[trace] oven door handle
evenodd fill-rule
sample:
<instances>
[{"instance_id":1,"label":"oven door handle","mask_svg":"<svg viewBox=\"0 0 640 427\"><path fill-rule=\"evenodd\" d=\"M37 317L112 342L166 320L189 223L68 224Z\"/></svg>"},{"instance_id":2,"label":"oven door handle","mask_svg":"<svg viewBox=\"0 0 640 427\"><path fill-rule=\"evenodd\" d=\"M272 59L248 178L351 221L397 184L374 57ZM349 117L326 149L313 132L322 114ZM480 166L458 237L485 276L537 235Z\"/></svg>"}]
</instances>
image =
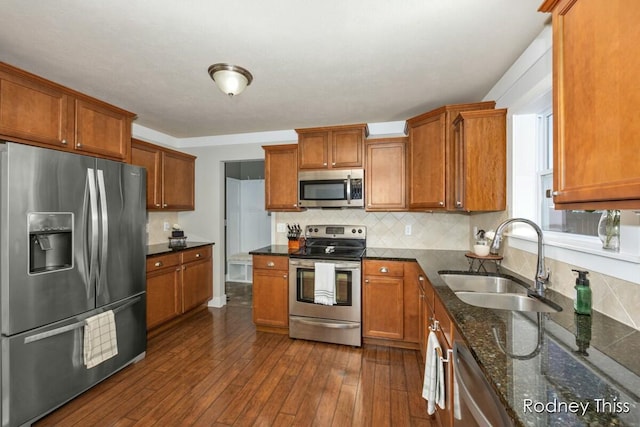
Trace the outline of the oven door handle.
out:
<instances>
[{"instance_id":1,"label":"oven door handle","mask_svg":"<svg viewBox=\"0 0 640 427\"><path fill-rule=\"evenodd\" d=\"M291 318L290 321L298 322L302 324L313 326L321 326L334 329L355 329L360 327L360 323L348 322L350 323L342 322L329 322L325 320L315 320L296 318Z\"/></svg>"}]
</instances>

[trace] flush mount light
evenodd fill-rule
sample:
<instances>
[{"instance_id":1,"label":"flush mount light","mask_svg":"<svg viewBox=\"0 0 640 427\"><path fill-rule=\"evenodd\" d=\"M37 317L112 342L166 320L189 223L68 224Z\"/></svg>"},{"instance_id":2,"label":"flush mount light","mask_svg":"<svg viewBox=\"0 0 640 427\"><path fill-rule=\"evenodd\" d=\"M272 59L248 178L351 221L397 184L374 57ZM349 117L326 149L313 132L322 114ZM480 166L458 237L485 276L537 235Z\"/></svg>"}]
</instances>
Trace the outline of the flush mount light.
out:
<instances>
[{"instance_id":1,"label":"flush mount light","mask_svg":"<svg viewBox=\"0 0 640 427\"><path fill-rule=\"evenodd\" d=\"M208 67L208 73L222 92L230 96L238 95L252 82L253 78L252 74L247 70L239 66L223 63L218 63Z\"/></svg>"}]
</instances>

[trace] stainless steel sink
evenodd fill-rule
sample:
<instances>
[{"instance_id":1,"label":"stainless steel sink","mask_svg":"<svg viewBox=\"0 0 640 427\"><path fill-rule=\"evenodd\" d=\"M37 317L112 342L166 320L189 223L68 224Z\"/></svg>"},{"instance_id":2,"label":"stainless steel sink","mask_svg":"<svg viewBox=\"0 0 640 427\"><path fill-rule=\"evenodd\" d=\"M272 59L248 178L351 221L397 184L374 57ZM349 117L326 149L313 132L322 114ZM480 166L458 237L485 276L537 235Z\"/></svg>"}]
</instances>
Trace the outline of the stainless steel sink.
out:
<instances>
[{"instance_id":1,"label":"stainless steel sink","mask_svg":"<svg viewBox=\"0 0 640 427\"><path fill-rule=\"evenodd\" d=\"M563 309L557 306L549 301L545 299L524 294L506 293L476 292L459 291L454 293L459 299L468 304L486 308L519 311L546 312L557 312Z\"/></svg>"},{"instance_id":2,"label":"stainless steel sink","mask_svg":"<svg viewBox=\"0 0 640 427\"><path fill-rule=\"evenodd\" d=\"M440 276L459 299L468 304L485 308L518 311L545 312L556 312L563 311L561 307L549 300L537 294L523 282L518 279L504 274L445 271L440 271Z\"/></svg>"},{"instance_id":3,"label":"stainless steel sink","mask_svg":"<svg viewBox=\"0 0 640 427\"><path fill-rule=\"evenodd\" d=\"M449 272L445 273L440 273L441 277L453 292L463 291L478 292L505 293L519 293L526 294L529 288L523 283L516 282L513 278L503 275L494 275L480 274L468 272Z\"/></svg>"}]
</instances>

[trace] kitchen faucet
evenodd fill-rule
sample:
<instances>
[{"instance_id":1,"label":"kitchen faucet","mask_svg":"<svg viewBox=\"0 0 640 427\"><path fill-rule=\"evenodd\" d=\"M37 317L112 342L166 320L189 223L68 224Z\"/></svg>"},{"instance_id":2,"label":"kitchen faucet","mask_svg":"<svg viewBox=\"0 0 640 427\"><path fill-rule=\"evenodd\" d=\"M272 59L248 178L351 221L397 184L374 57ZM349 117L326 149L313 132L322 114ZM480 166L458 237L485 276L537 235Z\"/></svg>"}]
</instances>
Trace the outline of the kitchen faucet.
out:
<instances>
[{"instance_id":1,"label":"kitchen faucet","mask_svg":"<svg viewBox=\"0 0 640 427\"><path fill-rule=\"evenodd\" d=\"M505 221L499 225L496 231L490 250L491 254L498 254L498 250L501 242L504 229L509 225L515 222L521 222L530 225L536 231L538 238L537 265L537 271L535 279L535 285L536 293L541 296L544 296L545 287L548 282L549 276L549 272L545 267L543 244L543 233L540 227L530 220L523 218L512 218Z\"/></svg>"}]
</instances>

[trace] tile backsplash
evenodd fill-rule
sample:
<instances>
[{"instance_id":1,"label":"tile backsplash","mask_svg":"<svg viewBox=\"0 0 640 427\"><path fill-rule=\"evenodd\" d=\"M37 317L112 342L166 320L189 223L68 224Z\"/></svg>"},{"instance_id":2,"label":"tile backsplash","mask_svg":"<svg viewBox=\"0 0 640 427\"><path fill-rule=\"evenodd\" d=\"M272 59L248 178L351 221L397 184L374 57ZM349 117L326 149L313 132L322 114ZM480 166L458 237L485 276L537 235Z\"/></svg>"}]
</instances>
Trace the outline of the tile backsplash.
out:
<instances>
[{"instance_id":1,"label":"tile backsplash","mask_svg":"<svg viewBox=\"0 0 640 427\"><path fill-rule=\"evenodd\" d=\"M168 238L172 232L168 231L164 231L164 223L167 222L172 226L173 224L178 223L178 212L148 212L147 236L149 245L157 244L168 243Z\"/></svg>"},{"instance_id":2,"label":"tile backsplash","mask_svg":"<svg viewBox=\"0 0 640 427\"><path fill-rule=\"evenodd\" d=\"M322 225L327 224L337 224L362 225L367 227L367 246L372 247L405 248L416 249L445 249L464 250L470 248L469 223L469 216L463 215L442 213L382 212L366 212L360 209L329 210L315 209L311 209L298 213L276 213L276 223L299 224L303 227L312 224ZM275 244L287 244L286 233L276 233ZM411 235L404 234L408 226L410 230Z\"/></svg>"}]
</instances>

